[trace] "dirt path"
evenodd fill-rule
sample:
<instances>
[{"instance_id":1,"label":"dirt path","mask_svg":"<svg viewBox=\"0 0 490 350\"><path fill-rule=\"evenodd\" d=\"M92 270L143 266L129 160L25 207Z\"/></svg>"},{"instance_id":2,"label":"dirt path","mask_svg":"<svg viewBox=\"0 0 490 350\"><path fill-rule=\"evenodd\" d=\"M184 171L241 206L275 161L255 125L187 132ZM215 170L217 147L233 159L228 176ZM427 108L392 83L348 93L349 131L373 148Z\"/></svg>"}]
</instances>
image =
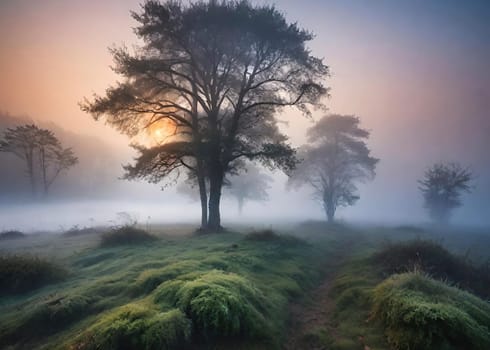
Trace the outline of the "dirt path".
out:
<instances>
[{"instance_id":1,"label":"dirt path","mask_svg":"<svg viewBox=\"0 0 490 350\"><path fill-rule=\"evenodd\" d=\"M328 343L338 338L337 331L331 316L335 307L334 301L331 299L330 294L332 284L339 269L348 258L348 253L354 242L347 242L338 248L336 254L330 258L324 267L324 276L322 282L302 299L290 305L290 321L289 325L288 336L283 346L283 350L328 350Z\"/></svg>"},{"instance_id":2,"label":"dirt path","mask_svg":"<svg viewBox=\"0 0 490 350\"><path fill-rule=\"evenodd\" d=\"M322 350L327 349L324 345L328 338L335 338L336 334L335 328L331 323L330 316L333 311L334 306L329 296L331 285L331 280L329 275L311 294L307 299L302 301L302 303L294 304L290 305L290 327L289 336L283 348L285 350L303 350L307 349L314 350Z\"/></svg>"}]
</instances>

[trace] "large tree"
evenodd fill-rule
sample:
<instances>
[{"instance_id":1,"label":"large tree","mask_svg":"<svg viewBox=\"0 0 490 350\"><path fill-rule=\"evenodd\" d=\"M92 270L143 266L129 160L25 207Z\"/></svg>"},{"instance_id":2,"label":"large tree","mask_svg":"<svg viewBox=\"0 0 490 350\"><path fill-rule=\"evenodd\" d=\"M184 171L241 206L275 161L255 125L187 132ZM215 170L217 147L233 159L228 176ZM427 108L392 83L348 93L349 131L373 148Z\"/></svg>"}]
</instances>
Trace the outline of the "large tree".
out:
<instances>
[{"instance_id":1,"label":"large tree","mask_svg":"<svg viewBox=\"0 0 490 350\"><path fill-rule=\"evenodd\" d=\"M426 170L423 178L419 182L419 188L423 195L425 208L427 208L429 215L434 222L438 224L447 224L454 209L462 205L461 195L465 192L471 192L471 181L473 176L470 170L457 163L437 163L430 167Z\"/></svg>"},{"instance_id":2,"label":"large tree","mask_svg":"<svg viewBox=\"0 0 490 350\"><path fill-rule=\"evenodd\" d=\"M8 128L5 132L3 140L0 140L0 151L11 153L25 161L26 165L27 173L31 186L32 194L36 195L38 188L38 184L41 184L44 195L48 194L49 189L60 173L74 166L78 161L71 148L63 148L61 144L52 131L40 128L33 124L29 124L12 128Z\"/></svg>"},{"instance_id":3,"label":"large tree","mask_svg":"<svg viewBox=\"0 0 490 350\"><path fill-rule=\"evenodd\" d=\"M334 114L323 117L314 126L309 129L307 134L309 144L301 148L299 154L301 162L293 173L289 184L299 186L307 184L313 188L315 197L321 201L328 221L333 222L337 207L353 205L360 198L357 189L357 183L372 179L375 175L375 167L379 160L371 156L366 142L370 134L367 130L361 128L359 118L352 116L338 115Z\"/></svg>"},{"instance_id":4,"label":"large tree","mask_svg":"<svg viewBox=\"0 0 490 350\"><path fill-rule=\"evenodd\" d=\"M104 96L95 96L93 100L82 103L82 109L90 113L97 119L103 117L109 124L130 135L134 135L162 120L170 120L175 126L173 137L162 144L154 147L137 147L140 153L133 164L126 167L128 178L145 178L154 182L172 179L182 171L195 173L198 179L204 215L205 200L209 209L207 223L203 218L202 223L212 230L220 230L220 198L225 175L241 166L243 158L288 171L295 167L294 150L287 144L287 137L278 130L276 115L284 107L292 105L308 116L311 106L321 106L320 99L328 93L322 82L328 73L328 69L319 58L313 57L305 44L314 37L296 24L289 24L282 14L272 6L256 6L246 1L199 1L185 5L181 2L169 0L164 2L149 1L143 4L140 12L132 14L138 23L135 31L145 44L132 53L125 48L112 49L116 70L124 79L121 83L109 88ZM206 197L206 177L209 181L209 201Z\"/></svg>"}]
</instances>

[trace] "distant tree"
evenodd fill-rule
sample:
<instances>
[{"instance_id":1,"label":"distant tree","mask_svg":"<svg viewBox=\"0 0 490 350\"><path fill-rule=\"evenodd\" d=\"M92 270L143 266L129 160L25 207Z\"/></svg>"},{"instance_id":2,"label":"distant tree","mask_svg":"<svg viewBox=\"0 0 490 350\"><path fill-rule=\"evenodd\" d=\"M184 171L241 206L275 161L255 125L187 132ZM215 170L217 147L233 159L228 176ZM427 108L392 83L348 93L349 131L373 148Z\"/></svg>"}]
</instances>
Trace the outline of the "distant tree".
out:
<instances>
[{"instance_id":1,"label":"distant tree","mask_svg":"<svg viewBox=\"0 0 490 350\"><path fill-rule=\"evenodd\" d=\"M11 153L25 161L28 175L33 195L37 194L37 184L41 183L45 195L47 195L49 188L62 171L69 169L77 163L78 159L70 148L63 148L61 144L52 131L40 128L32 124L7 129L3 140L0 140L0 151Z\"/></svg>"},{"instance_id":2,"label":"distant tree","mask_svg":"<svg viewBox=\"0 0 490 350\"><path fill-rule=\"evenodd\" d=\"M36 186L35 171L35 161L37 145L37 136L40 130L36 125L25 125L23 126L19 126L15 128L8 128L5 132L4 139L0 141L0 152L8 152L13 154L19 158L25 161L27 172L33 195L35 194L37 190Z\"/></svg>"},{"instance_id":3,"label":"distant tree","mask_svg":"<svg viewBox=\"0 0 490 350\"><path fill-rule=\"evenodd\" d=\"M314 194L322 203L328 221L332 223L337 208L343 206L351 206L358 200L357 183L373 179L375 175L375 167L379 160L371 156L365 141L369 138L369 132L359 127L360 121L358 117L339 115L334 114L321 118L307 133L309 144L300 149L299 158L302 160L290 178L289 183L294 186L308 185L314 188Z\"/></svg>"},{"instance_id":4,"label":"distant tree","mask_svg":"<svg viewBox=\"0 0 490 350\"><path fill-rule=\"evenodd\" d=\"M289 24L281 13L271 6L253 5L247 1L201 1L188 4L170 0L165 2L147 1L142 7L141 13L133 13L133 17L140 23L135 32L145 43L133 55L124 48L113 50L115 70L126 79L116 86L108 89L104 97L95 96L93 101L82 102L82 109L92 114L97 119L104 116L108 123L126 134L133 135L161 120L169 120L175 124L175 135L163 144L150 148L138 146L139 155L134 164L126 167L127 178L144 178L153 182L171 179L182 171L194 173L198 180L202 209L202 226L213 231L221 229L220 204L222 188L226 174L239 170L242 160L259 161L268 166L290 171L295 165L294 150L287 144L287 137L278 130L276 115L282 107L294 106L307 115L311 106L320 106L320 99L328 93L322 82L329 71L320 58L313 57L305 44L313 38L312 34L302 29L296 24ZM208 221L203 217L208 206ZM209 192L206 188L206 177L209 183Z\"/></svg>"},{"instance_id":5,"label":"distant tree","mask_svg":"<svg viewBox=\"0 0 490 350\"><path fill-rule=\"evenodd\" d=\"M238 213L242 214L244 205L246 201L265 201L269 199L267 191L270 187L270 183L273 179L269 176L261 172L259 168L254 166L249 166L246 171L237 175L229 177L229 181L227 181L224 192L225 196L228 195L236 199L238 206Z\"/></svg>"},{"instance_id":6,"label":"distant tree","mask_svg":"<svg viewBox=\"0 0 490 350\"><path fill-rule=\"evenodd\" d=\"M456 208L462 205L461 197L464 192L471 193L471 188L470 183L473 178L472 172L468 169L463 167L457 163L439 163L432 166L426 170L423 178L419 182L419 188L422 193L424 200L424 205L433 221L439 224L448 224L452 211Z\"/></svg>"}]
</instances>

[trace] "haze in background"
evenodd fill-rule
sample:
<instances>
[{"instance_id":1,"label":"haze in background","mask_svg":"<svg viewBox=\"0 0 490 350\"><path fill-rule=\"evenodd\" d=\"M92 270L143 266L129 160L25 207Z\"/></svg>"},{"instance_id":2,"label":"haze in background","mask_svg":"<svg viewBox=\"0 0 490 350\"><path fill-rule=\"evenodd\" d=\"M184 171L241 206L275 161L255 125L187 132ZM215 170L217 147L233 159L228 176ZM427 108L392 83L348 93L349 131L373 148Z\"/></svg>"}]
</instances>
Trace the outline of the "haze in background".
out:
<instances>
[{"instance_id":1,"label":"haze in background","mask_svg":"<svg viewBox=\"0 0 490 350\"><path fill-rule=\"evenodd\" d=\"M372 131L370 143L374 156L381 159L376 180L361 187L361 199L356 206L339 212L339 216L348 220L380 222L412 222L426 219L416 182L426 167L437 161L458 161L471 167L476 175L474 194L465 198L465 206L456 212L455 221L477 225L489 224L490 191L490 71L487 66L490 61L490 2L483 1L434 0L430 1L278 0L276 4L289 18L317 34L311 45L315 55L323 57L333 72L328 84L333 88L327 104L331 112L360 115L364 127ZM109 68L112 62L107 47L124 43L129 47L138 42L130 29L137 24L129 16L129 10L139 10L139 1L122 0L96 1L75 1L47 0L40 2L24 0L3 0L0 5L0 109L14 115L26 115L43 123L52 122L71 133L93 137L115 149L113 159L119 164L130 160L131 154L127 139L79 110L78 102L95 92L100 94L118 78ZM105 221L116 212L125 210L138 212L141 219L150 211L153 218L187 220L194 215L198 218L198 207L170 191L159 193L159 185L119 184L113 190L98 196L107 210L107 215L99 220ZM311 201L307 192L284 192L285 175L275 174L277 180L271 192L271 200L264 204L251 204L245 208L246 217L266 218L322 218L323 212L318 204ZM286 129L295 145L303 144L305 131L312 123L294 111L286 111L281 118L290 125ZM84 196L87 210L74 209L78 215L67 221L86 220L94 213L106 212ZM19 208L12 206L0 210L0 222L5 222ZM224 223L235 212L225 204ZM114 166L114 183L122 173L120 166ZM264 217L264 205L268 216Z\"/></svg>"}]
</instances>

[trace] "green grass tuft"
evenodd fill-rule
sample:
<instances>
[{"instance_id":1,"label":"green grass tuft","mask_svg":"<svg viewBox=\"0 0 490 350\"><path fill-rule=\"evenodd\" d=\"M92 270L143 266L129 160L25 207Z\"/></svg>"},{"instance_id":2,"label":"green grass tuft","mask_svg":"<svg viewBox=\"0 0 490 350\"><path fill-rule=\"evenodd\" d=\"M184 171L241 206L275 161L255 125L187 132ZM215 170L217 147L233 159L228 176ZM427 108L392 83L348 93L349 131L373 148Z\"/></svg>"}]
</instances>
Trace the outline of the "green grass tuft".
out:
<instances>
[{"instance_id":1,"label":"green grass tuft","mask_svg":"<svg viewBox=\"0 0 490 350\"><path fill-rule=\"evenodd\" d=\"M11 230L9 231L5 231L0 233L0 240L4 240L19 239L26 238L26 234L16 230Z\"/></svg>"},{"instance_id":2,"label":"green grass tuft","mask_svg":"<svg viewBox=\"0 0 490 350\"><path fill-rule=\"evenodd\" d=\"M266 324L264 316L260 311L266 308L264 297L258 289L254 288L250 281L236 274L213 270L196 279L186 280L175 279L162 284L156 291L155 301L178 307L191 318L198 334L206 338L221 336L259 337L264 335L264 331L268 328Z\"/></svg>"},{"instance_id":3,"label":"green grass tuft","mask_svg":"<svg viewBox=\"0 0 490 350\"><path fill-rule=\"evenodd\" d=\"M448 280L462 288L484 297L490 296L490 274L488 274L488 269L481 267L476 267L459 257L452 254L440 245L434 242L421 240L414 240L406 242L398 243L389 245L373 256L374 260L382 269L386 276L393 274L408 272L415 270L419 270L424 272L437 279L444 280Z\"/></svg>"},{"instance_id":4,"label":"green grass tuft","mask_svg":"<svg viewBox=\"0 0 490 350\"><path fill-rule=\"evenodd\" d=\"M24 293L41 287L48 284L62 280L67 274L65 270L57 265L51 262L41 258L32 256L25 256L9 255L0 257L0 295L10 295Z\"/></svg>"},{"instance_id":5,"label":"green grass tuft","mask_svg":"<svg viewBox=\"0 0 490 350\"><path fill-rule=\"evenodd\" d=\"M191 335L191 323L180 310L174 309L163 312L150 308L145 305L137 304L128 304L108 313L85 332L76 340L74 348L81 350L94 350L98 349L111 350L129 350L133 349L156 350L163 350L180 349L184 347L189 343Z\"/></svg>"},{"instance_id":6,"label":"green grass tuft","mask_svg":"<svg viewBox=\"0 0 490 350\"><path fill-rule=\"evenodd\" d=\"M153 241L157 239L156 237L143 230L130 225L126 225L112 230L102 235L101 244L102 247L109 247L121 245L130 245L146 243Z\"/></svg>"},{"instance_id":7,"label":"green grass tuft","mask_svg":"<svg viewBox=\"0 0 490 350\"><path fill-rule=\"evenodd\" d=\"M455 349L482 350L490 348L490 305L477 297L454 287L449 286L419 273L406 273L393 276L379 285L374 292L374 298L373 317L381 321L385 327L387 338L393 347L400 350L417 349Z\"/></svg>"}]
</instances>

